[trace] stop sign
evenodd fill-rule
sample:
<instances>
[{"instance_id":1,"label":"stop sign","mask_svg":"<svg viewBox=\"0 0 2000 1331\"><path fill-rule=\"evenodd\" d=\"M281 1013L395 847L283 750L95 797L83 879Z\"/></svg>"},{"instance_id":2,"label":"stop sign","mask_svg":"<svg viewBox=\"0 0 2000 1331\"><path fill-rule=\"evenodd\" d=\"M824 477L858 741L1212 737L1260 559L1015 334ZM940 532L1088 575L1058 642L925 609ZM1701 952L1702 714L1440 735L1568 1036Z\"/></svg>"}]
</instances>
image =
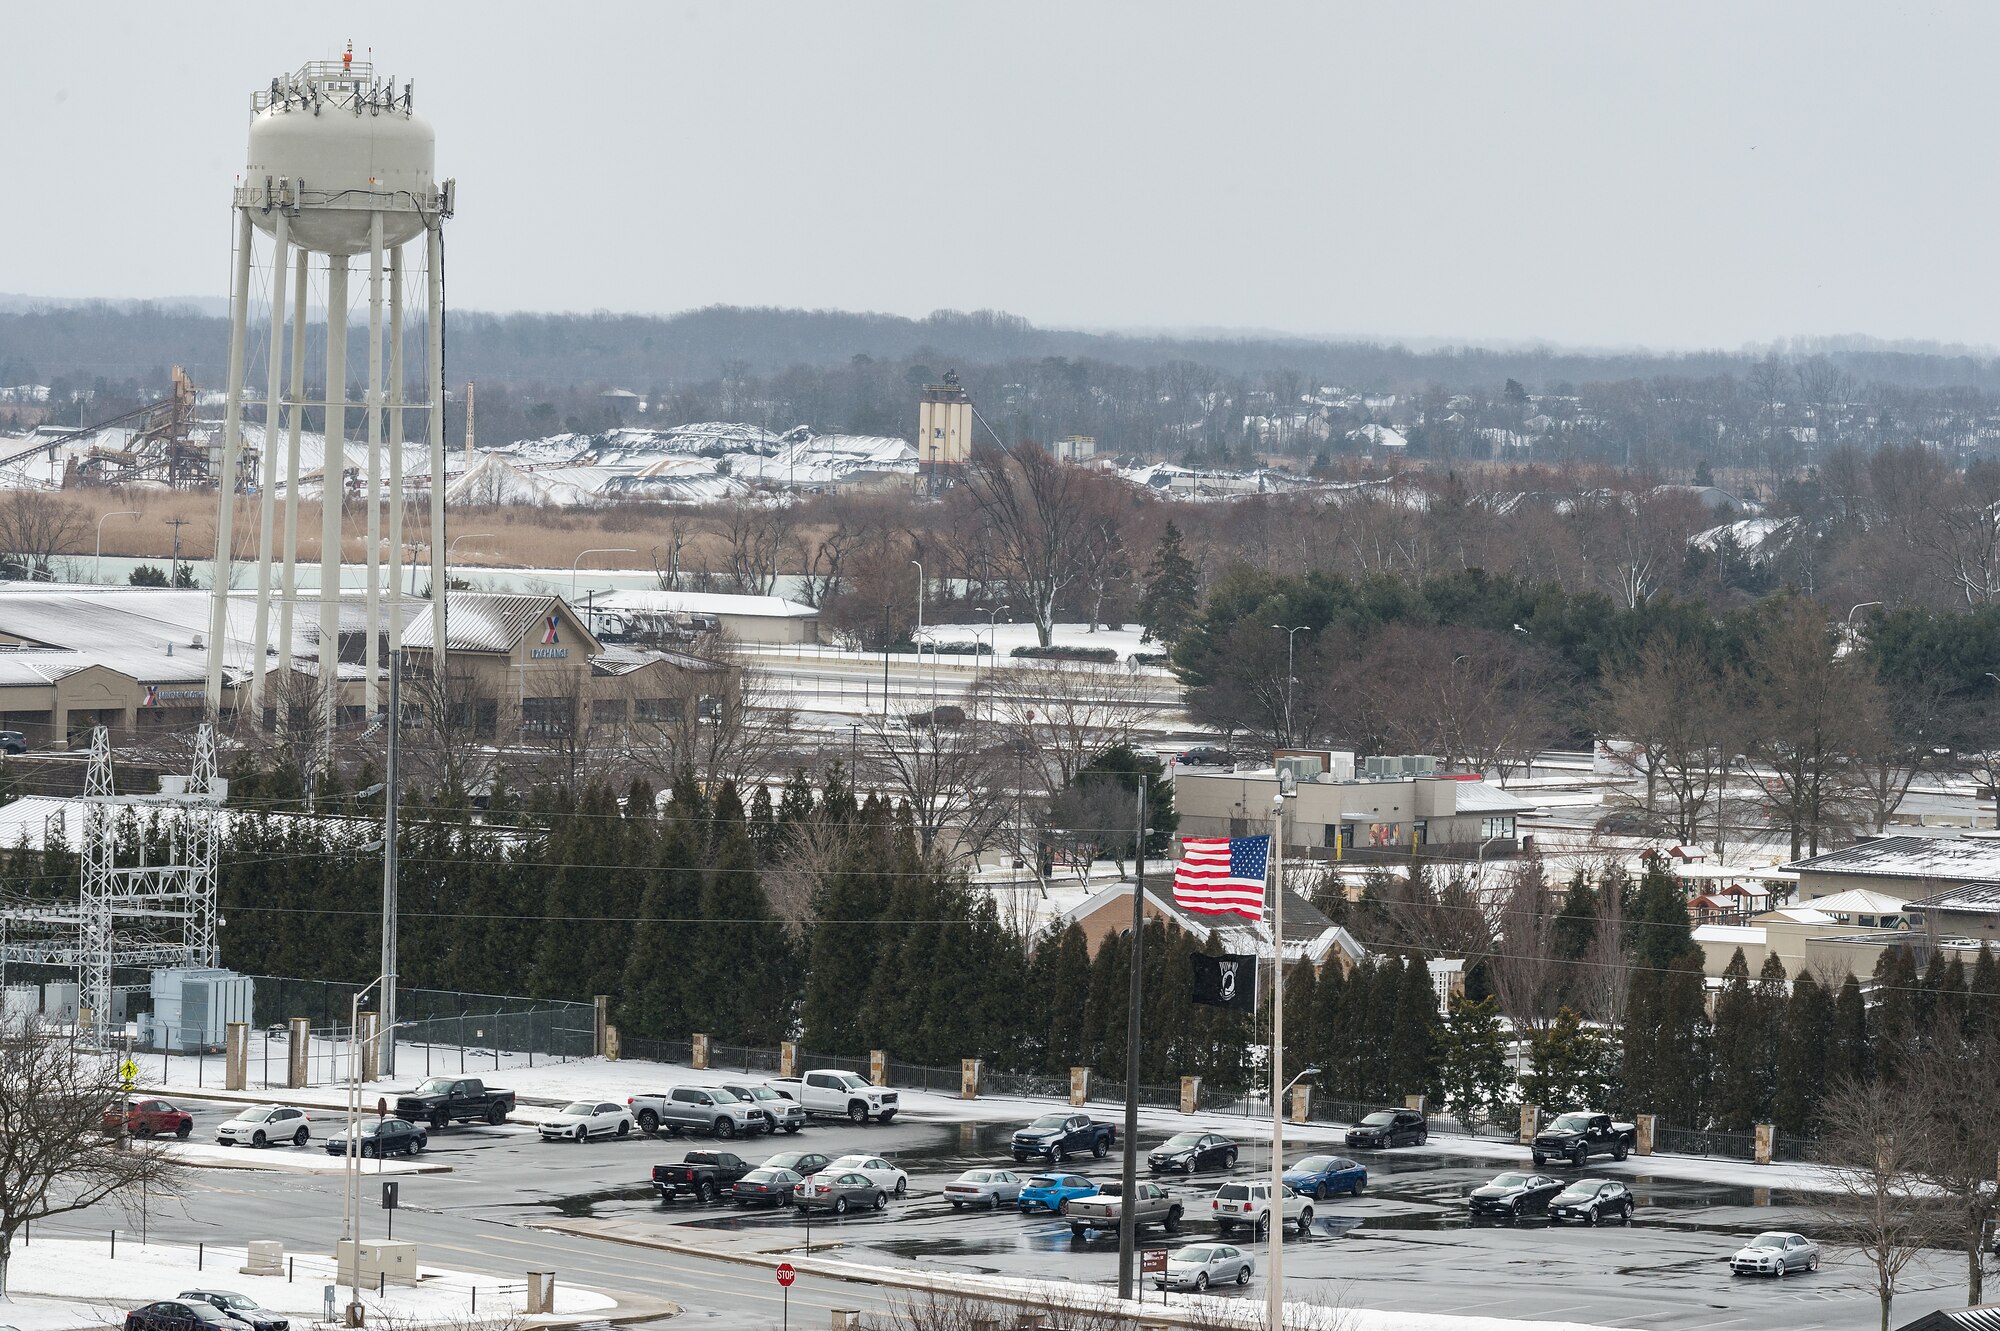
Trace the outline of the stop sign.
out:
<instances>
[{"instance_id":1,"label":"stop sign","mask_svg":"<svg viewBox=\"0 0 2000 1331\"><path fill-rule=\"evenodd\" d=\"M789 1262L778 1264L775 1271L775 1277L778 1284L782 1287L788 1288L794 1283L796 1276L795 1269Z\"/></svg>"}]
</instances>

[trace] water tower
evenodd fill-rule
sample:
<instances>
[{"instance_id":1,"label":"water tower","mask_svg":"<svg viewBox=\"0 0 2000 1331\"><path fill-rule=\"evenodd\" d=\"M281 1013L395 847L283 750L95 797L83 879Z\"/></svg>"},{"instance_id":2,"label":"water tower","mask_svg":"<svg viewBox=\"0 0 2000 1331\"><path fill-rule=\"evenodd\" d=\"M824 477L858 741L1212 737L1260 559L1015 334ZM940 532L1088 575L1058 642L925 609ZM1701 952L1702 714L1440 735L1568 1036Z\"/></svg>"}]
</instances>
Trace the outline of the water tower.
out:
<instances>
[{"instance_id":1,"label":"water tower","mask_svg":"<svg viewBox=\"0 0 2000 1331\"><path fill-rule=\"evenodd\" d=\"M445 588L442 227L453 212L454 181L434 179L434 130L413 110L412 85L377 78L369 62L354 60L351 46L340 60L308 63L251 96L247 168L233 199L236 218L230 345L206 696L211 715L221 710L235 494L240 485L246 344L255 235L269 236L269 358L262 401L265 445L260 455L254 643L245 700L252 724L261 724L273 629L274 562L277 582L276 666L291 668L302 417L311 408L325 413L318 627L320 688L328 730L338 715L342 507L350 426L366 444L366 706L371 715L378 707L378 644L386 630L391 659L400 643L406 428L415 414L429 451L431 595ZM349 268L366 256L368 341L364 394L357 403L348 390ZM311 401L305 392L308 291L314 269L324 272L325 396ZM405 279L421 280L425 352L421 388L412 396L404 368ZM386 581L380 555L386 478L389 537ZM421 278L405 260L405 248L422 238ZM443 660L444 616L433 615L435 660ZM275 508L280 451L284 457L282 522Z\"/></svg>"}]
</instances>

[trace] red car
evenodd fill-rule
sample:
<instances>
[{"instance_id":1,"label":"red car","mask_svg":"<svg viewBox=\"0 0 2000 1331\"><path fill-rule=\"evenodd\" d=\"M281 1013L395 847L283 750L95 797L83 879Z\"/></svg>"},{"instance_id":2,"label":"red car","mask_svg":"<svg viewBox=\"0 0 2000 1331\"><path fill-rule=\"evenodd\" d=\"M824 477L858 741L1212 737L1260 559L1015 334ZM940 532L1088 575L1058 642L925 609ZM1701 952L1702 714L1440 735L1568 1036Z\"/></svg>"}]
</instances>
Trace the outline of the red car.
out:
<instances>
[{"instance_id":1,"label":"red car","mask_svg":"<svg viewBox=\"0 0 2000 1331\"><path fill-rule=\"evenodd\" d=\"M122 1125L124 1132L136 1137L168 1135L184 1139L190 1135L193 1126L190 1114L162 1099L128 1100L124 1113ZM103 1115L103 1127L108 1132L117 1133L121 1127L120 1114L115 1109Z\"/></svg>"}]
</instances>

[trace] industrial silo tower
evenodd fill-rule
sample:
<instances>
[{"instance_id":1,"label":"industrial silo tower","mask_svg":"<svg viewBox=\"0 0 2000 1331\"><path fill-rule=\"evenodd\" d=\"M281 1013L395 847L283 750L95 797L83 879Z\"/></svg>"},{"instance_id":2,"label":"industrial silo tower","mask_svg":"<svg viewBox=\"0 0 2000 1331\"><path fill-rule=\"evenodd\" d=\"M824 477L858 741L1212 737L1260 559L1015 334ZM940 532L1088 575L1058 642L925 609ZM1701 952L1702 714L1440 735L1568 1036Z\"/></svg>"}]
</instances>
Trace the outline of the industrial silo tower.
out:
<instances>
[{"instance_id":1,"label":"industrial silo tower","mask_svg":"<svg viewBox=\"0 0 2000 1331\"><path fill-rule=\"evenodd\" d=\"M366 440L366 702L370 715L378 708L378 644L385 632L392 661L400 643L406 430L428 445L430 582L434 598L444 590L443 322L442 227L453 211L454 182L435 180L433 129L413 108L412 85L376 77L370 62L354 60L351 46L340 60L308 63L252 95L246 172L237 191L231 330L206 697L211 715L221 711L235 493L252 478L239 476L245 403L245 363L256 234L269 236L269 348L262 407L265 445L259 455L255 628L245 701L252 724L262 724L266 675L292 666L302 418L309 409L324 412L318 624L319 682L327 726L339 713L340 572L347 441ZM314 272L324 273L324 399L306 398L306 334ZM415 394L405 384L405 285L418 279L423 287L424 374ZM367 272L367 365L359 376L348 371L350 270L362 264ZM436 659L443 659L444 614L433 614ZM381 563L384 481L389 535L387 569ZM347 388L351 377L366 383L358 402ZM283 452L283 513L275 512ZM405 253L421 239L421 269Z\"/></svg>"}]
</instances>

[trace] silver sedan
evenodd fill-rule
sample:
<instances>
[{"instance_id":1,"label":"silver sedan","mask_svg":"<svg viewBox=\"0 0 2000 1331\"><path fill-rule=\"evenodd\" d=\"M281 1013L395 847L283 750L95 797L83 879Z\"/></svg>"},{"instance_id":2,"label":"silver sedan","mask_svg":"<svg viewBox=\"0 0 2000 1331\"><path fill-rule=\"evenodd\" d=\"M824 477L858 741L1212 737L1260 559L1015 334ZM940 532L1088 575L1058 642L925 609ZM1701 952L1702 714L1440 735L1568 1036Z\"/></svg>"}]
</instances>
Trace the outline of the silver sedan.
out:
<instances>
[{"instance_id":1,"label":"silver sedan","mask_svg":"<svg viewBox=\"0 0 2000 1331\"><path fill-rule=\"evenodd\" d=\"M968 1205L981 1205L991 1208L1018 1203L1024 1180L1018 1175L1008 1170L979 1168L966 1171L944 1188L944 1195L955 1210Z\"/></svg>"},{"instance_id":2,"label":"silver sedan","mask_svg":"<svg viewBox=\"0 0 2000 1331\"><path fill-rule=\"evenodd\" d=\"M1202 1293L1212 1286L1225 1284L1248 1285L1254 1269L1253 1258L1232 1244L1195 1244L1171 1251L1168 1255L1164 1276L1155 1279L1156 1286L1163 1289L1189 1289Z\"/></svg>"},{"instance_id":3,"label":"silver sedan","mask_svg":"<svg viewBox=\"0 0 2000 1331\"><path fill-rule=\"evenodd\" d=\"M1816 1243L1797 1233L1773 1231L1760 1234L1731 1258L1732 1275L1758 1274L1782 1276L1792 1271L1816 1271L1819 1265L1820 1249Z\"/></svg>"}]
</instances>

